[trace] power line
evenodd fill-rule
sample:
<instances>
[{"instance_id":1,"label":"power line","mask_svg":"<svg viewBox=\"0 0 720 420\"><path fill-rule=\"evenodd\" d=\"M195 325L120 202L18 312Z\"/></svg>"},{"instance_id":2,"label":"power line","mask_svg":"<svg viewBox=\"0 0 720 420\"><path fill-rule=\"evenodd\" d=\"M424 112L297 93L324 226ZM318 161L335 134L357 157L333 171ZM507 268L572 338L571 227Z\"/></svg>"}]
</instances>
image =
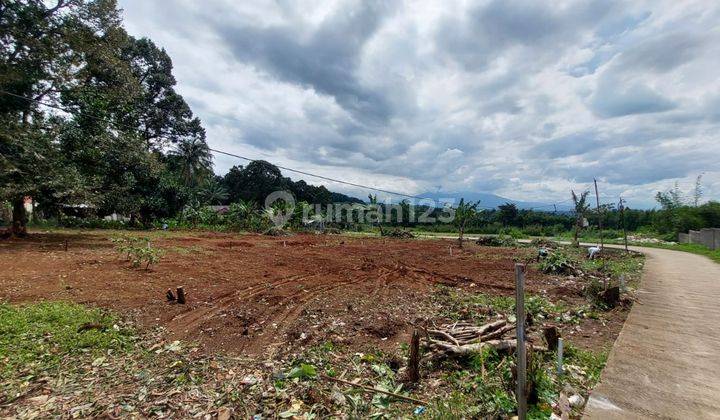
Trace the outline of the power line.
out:
<instances>
[{"instance_id":1,"label":"power line","mask_svg":"<svg viewBox=\"0 0 720 420\"><path fill-rule=\"evenodd\" d=\"M431 198L408 194L346 181L295 169L279 165L273 164L276 167L283 170L317 178L332 182L364 189L412 199L437 201ZM72 115L79 115L75 111L69 110L57 105L40 100L41 99L27 97L2 90L0 90L0 93L29 101L38 103L47 107L65 112ZM212 152L237 158L252 162L261 161L258 159L254 159L244 156L212 148L207 148ZM115 122L87 113L82 113L83 116L101 121L113 126L117 129L121 129ZM565 200L555 203L546 205L530 207L528 210L532 210L541 208L552 207L557 204L561 204L570 200ZM497 207L477 206L483 209L492 210ZM129 126L126 128L134 128Z\"/></svg>"},{"instance_id":2,"label":"power line","mask_svg":"<svg viewBox=\"0 0 720 420\"><path fill-rule=\"evenodd\" d=\"M281 165L273 164L275 166L280 169L325 180L342 184L385 193L410 198L424 200L433 200L431 198L402 193L383 189L364 185L341 180L307 172L282 166ZM214 152L230 156L253 162L258 160L235 154L211 148L208 149Z\"/></svg>"}]
</instances>

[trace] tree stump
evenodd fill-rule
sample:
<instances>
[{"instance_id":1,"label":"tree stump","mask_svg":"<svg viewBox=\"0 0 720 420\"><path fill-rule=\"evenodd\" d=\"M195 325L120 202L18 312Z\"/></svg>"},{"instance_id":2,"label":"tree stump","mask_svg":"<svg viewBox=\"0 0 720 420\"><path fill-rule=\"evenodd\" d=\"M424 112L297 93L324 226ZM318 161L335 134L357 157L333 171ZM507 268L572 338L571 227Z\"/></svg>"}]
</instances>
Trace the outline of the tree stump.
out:
<instances>
[{"instance_id":1,"label":"tree stump","mask_svg":"<svg viewBox=\"0 0 720 420\"><path fill-rule=\"evenodd\" d=\"M177 303L180 304L185 304L186 302L186 298L183 285L176 288L177 298Z\"/></svg>"},{"instance_id":2,"label":"tree stump","mask_svg":"<svg viewBox=\"0 0 720 420\"><path fill-rule=\"evenodd\" d=\"M608 289L600 293L600 297L605 304L612 308L616 307L619 303L620 299L620 290L619 286L608 288Z\"/></svg>"},{"instance_id":3,"label":"tree stump","mask_svg":"<svg viewBox=\"0 0 720 420\"><path fill-rule=\"evenodd\" d=\"M420 376L419 372L420 356L419 346L420 342L420 337L419 333L417 329L414 329L410 344L410 351L408 363L408 381L414 383L419 382Z\"/></svg>"},{"instance_id":4,"label":"tree stump","mask_svg":"<svg viewBox=\"0 0 720 420\"><path fill-rule=\"evenodd\" d=\"M557 327L553 325L548 325L543 330L544 337L546 341L549 351L556 351L558 344L558 340L561 336L561 335Z\"/></svg>"},{"instance_id":5,"label":"tree stump","mask_svg":"<svg viewBox=\"0 0 720 420\"><path fill-rule=\"evenodd\" d=\"M175 295L171 289L168 289L166 293L166 298L168 302L172 302L176 301Z\"/></svg>"}]
</instances>

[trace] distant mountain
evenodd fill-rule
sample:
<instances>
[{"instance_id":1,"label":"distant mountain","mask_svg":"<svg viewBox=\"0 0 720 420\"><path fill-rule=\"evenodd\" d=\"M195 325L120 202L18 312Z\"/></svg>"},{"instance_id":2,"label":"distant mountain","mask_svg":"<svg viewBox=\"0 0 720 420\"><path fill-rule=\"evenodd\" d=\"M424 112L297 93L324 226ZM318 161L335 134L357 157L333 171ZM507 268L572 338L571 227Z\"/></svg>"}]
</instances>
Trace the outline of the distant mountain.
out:
<instances>
[{"instance_id":1,"label":"distant mountain","mask_svg":"<svg viewBox=\"0 0 720 420\"><path fill-rule=\"evenodd\" d=\"M551 203L535 202L514 200L502 197L494 194L481 192L464 192L428 192L418 195L432 199L442 203L448 202L452 204L457 204L462 197L467 201L474 202L480 200L480 208L496 208L500 205L507 203L514 203L519 209L527 209L534 208L538 210L549 211L553 211L554 209ZM565 204L557 205L557 211L568 211L572 208Z\"/></svg>"}]
</instances>

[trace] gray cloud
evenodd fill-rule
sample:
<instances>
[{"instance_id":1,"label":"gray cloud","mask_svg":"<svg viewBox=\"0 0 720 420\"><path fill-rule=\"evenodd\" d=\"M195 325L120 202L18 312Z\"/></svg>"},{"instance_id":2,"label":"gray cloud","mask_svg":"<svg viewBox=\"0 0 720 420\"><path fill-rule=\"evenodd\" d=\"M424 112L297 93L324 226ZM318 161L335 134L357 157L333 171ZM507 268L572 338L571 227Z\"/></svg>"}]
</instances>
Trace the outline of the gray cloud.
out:
<instances>
[{"instance_id":1,"label":"gray cloud","mask_svg":"<svg viewBox=\"0 0 720 420\"><path fill-rule=\"evenodd\" d=\"M305 34L298 28L286 24L274 26L254 26L245 22L221 21L217 29L239 62L252 64L281 80L300 84L332 97L345 108L352 111L360 118L379 123L384 122L392 111L388 102L383 94L363 87L357 79L357 67L363 46L383 22L390 10L378 1L361 2L357 9L352 11L341 9L325 20L309 34Z\"/></svg>"},{"instance_id":2,"label":"gray cloud","mask_svg":"<svg viewBox=\"0 0 720 420\"><path fill-rule=\"evenodd\" d=\"M423 3L344 0L333 2L251 2L174 0L173 4L132 0L120 0L131 34L151 37L172 55L180 90L206 125L211 145L357 182L416 194L442 186L447 191L481 190L533 201L564 200L569 188L597 177L605 183L604 190L650 205L655 191L674 179L691 179L700 172L717 173L718 182L707 184L706 197L720 198L720 170L711 157L720 154L720 142L715 141L720 124L720 83L714 71L720 66L720 5L688 0L680 9L661 2L605 1L533 2L429 0ZM234 162L223 158L215 166L221 172Z\"/></svg>"},{"instance_id":3,"label":"gray cloud","mask_svg":"<svg viewBox=\"0 0 720 420\"><path fill-rule=\"evenodd\" d=\"M635 114L654 113L667 111L676 108L677 104L661 95L647 86L638 82L629 86L625 86L608 83L601 84L591 101L591 106L594 112L603 117L617 117Z\"/></svg>"}]
</instances>

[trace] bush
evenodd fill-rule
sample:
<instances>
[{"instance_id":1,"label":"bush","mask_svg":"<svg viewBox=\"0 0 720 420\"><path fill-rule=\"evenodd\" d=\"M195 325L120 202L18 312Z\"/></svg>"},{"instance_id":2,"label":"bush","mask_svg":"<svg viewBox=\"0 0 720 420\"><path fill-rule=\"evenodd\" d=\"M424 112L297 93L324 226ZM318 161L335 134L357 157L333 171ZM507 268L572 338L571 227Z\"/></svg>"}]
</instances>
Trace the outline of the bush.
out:
<instances>
[{"instance_id":1,"label":"bush","mask_svg":"<svg viewBox=\"0 0 720 420\"><path fill-rule=\"evenodd\" d=\"M574 265L575 262L568 257L565 253L559 250L555 250L539 262L539 269L545 273L566 274L573 272L575 268Z\"/></svg>"},{"instance_id":2,"label":"bush","mask_svg":"<svg viewBox=\"0 0 720 420\"><path fill-rule=\"evenodd\" d=\"M476 244L483 246L502 247L511 247L517 245L517 241L511 237L507 236L501 234L497 236L486 236L478 238Z\"/></svg>"},{"instance_id":3,"label":"bush","mask_svg":"<svg viewBox=\"0 0 720 420\"><path fill-rule=\"evenodd\" d=\"M514 227L511 227L503 229L498 233L501 235L506 235L514 239L519 239L527 237L519 228Z\"/></svg>"},{"instance_id":4,"label":"bush","mask_svg":"<svg viewBox=\"0 0 720 420\"><path fill-rule=\"evenodd\" d=\"M127 260L131 262L132 266L136 268L145 263L145 269L148 270L151 265L158 263L164 252L160 249L152 247L149 239L130 236L122 236L109 239L116 244L116 248L120 253L125 255Z\"/></svg>"}]
</instances>

